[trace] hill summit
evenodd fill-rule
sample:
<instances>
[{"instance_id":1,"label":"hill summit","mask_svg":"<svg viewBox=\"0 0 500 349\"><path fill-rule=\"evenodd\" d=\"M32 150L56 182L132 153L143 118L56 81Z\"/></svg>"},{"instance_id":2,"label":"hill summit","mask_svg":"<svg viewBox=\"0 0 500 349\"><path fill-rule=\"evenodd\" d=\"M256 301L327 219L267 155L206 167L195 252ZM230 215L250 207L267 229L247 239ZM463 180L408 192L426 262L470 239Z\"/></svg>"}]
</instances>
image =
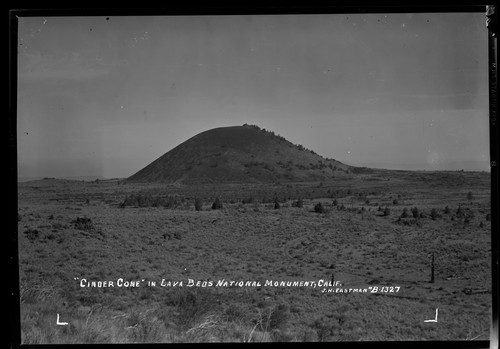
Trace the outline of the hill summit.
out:
<instances>
[{"instance_id":1,"label":"hill summit","mask_svg":"<svg viewBox=\"0 0 500 349\"><path fill-rule=\"evenodd\" d=\"M335 177L351 177L351 167L333 159L327 159L300 145L296 145L278 135L254 125L246 124L242 126L236 126L215 128L198 134L182 143L165 154L127 179L133 182L157 182L191 184L204 183L256 183L308 181L314 181L331 179Z\"/></svg>"}]
</instances>

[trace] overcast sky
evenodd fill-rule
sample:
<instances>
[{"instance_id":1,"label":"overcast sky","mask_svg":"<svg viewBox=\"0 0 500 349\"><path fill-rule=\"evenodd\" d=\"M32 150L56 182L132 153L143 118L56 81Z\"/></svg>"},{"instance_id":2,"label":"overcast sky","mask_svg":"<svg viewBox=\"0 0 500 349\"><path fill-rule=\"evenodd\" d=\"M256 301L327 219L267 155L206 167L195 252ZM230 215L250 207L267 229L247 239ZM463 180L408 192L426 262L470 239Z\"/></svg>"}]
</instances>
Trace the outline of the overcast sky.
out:
<instances>
[{"instance_id":1,"label":"overcast sky","mask_svg":"<svg viewBox=\"0 0 500 349\"><path fill-rule=\"evenodd\" d=\"M18 160L20 177L54 177L79 176L128 177L188 138L211 128L249 123L271 130L324 156L354 165L408 169L454 169L458 166L468 169L488 170L489 155L488 118L487 33L484 14L451 14L288 15L246 16L110 17L37 17L19 19L18 84Z\"/></svg>"}]
</instances>

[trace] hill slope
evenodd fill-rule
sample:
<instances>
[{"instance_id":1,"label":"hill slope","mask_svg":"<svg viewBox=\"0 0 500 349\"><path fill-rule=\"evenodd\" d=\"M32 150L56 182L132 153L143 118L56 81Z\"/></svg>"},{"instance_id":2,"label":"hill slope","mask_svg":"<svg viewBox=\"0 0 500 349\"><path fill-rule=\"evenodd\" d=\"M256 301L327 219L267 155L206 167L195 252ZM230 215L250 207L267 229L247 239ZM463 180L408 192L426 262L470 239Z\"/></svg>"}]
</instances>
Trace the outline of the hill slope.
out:
<instances>
[{"instance_id":1,"label":"hill slope","mask_svg":"<svg viewBox=\"0 0 500 349\"><path fill-rule=\"evenodd\" d=\"M205 183L261 183L281 181L309 181L330 179L334 177L344 177L351 176L350 167L336 160L324 158L301 146L295 145L282 137L258 127L246 125L240 126L224 127L212 129L198 134L179 145L127 179L134 182L174 182L186 184Z\"/></svg>"}]
</instances>

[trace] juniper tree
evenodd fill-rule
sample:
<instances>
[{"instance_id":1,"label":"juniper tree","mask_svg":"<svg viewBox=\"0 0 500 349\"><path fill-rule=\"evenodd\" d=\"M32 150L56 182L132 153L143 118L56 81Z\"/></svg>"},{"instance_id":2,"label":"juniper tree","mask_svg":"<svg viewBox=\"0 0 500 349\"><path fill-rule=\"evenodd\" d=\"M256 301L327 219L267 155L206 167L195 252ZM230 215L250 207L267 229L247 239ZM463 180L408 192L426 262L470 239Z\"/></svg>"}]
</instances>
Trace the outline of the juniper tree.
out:
<instances>
[{"instance_id":1,"label":"juniper tree","mask_svg":"<svg viewBox=\"0 0 500 349\"><path fill-rule=\"evenodd\" d=\"M201 211L202 209L202 200L199 198L195 198L194 206L196 211Z\"/></svg>"},{"instance_id":2,"label":"juniper tree","mask_svg":"<svg viewBox=\"0 0 500 349\"><path fill-rule=\"evenodd\" d=\"M277 199L275 199L274 204L274 209L279 209L280 207L280 205Z\"/></svg>"},{"instance_id":3,"label":"juniper tree","mask_svg":"<svg viewBox=\"0 0 500 349\"><path fill-rule=\"evenodd\" d=\"M417 218L415 219L419 218L420 213L417 207L413 207L411 211L414 218Z\"/></svg>"},{"instance_id":4,"label":"juniper tree","mask_svg":"<svg viewBox=\"0 0 500 349\"><path fill-rule=\"evenodd\" d=\"M212 209L222 209L223 206L219 198L220 197L216 197L216 198L212 205Z\"/></svg>"},{"instance_id":5,"label":"juniper tree","mask_svg":"<svg viewBox=\"0 0 500 349\"><path fill-rule=\"evenodd\" d=\"M437 217L438 219L438 213L436 209L434 208L432 208L430 214L432 220L436 220Z\"/></svg>"},{"instance_id":6,"label":"juniper tree","mask_svg":"<svg viewBox=\"0 0 500 349\"><path fill-rule=\"evenodd\" d=\"M318 213L323 213L325 210L321 202L320 202L316 204L314 208L314 211Z\"/></svg>"},{"instance_id":7,"label":"juniper tree","mask_svg":"<svg viewBox=\"0 0 500 349\"><path fill-rule=\"evenodd\" d=\"M400 218L408 218L409 216L408 209L405 207L403 210L401 215Z\"/></svg>"}]
</instances>

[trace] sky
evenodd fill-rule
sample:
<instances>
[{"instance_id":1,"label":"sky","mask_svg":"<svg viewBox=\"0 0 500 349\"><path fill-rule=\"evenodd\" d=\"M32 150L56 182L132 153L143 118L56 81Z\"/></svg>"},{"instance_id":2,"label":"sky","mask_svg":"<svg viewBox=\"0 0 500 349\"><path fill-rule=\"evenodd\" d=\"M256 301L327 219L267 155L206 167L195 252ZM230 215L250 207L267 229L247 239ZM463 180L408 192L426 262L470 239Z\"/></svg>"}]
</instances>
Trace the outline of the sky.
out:
<instances>
[{"instance_id":1,"label":"sky","mask_svg":"<svg viewBox=\"0 0 500 349\"><path fill-rule=\"evenodd\" d=\"M449 13L445 14L348 14L292 15L66 17L20 17L18 34L18 177L61 177L92 176L108 178L128 177L187 139L203 131L218 127L253 124L274 132L321 155L351 165L400 169L444 169L489 170L487 31L483 13Z\"/></svg>"}]
</instances>

